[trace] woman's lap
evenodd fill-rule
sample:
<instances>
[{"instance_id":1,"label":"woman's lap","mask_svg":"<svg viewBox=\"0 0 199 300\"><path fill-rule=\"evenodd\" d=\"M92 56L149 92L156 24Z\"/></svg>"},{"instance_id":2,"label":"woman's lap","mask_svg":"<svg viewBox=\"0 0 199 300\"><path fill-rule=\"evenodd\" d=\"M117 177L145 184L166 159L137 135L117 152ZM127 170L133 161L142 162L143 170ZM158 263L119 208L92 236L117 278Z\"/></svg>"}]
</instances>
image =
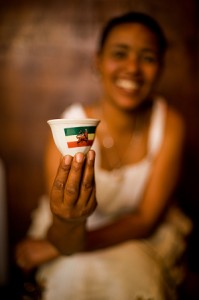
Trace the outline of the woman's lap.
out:
<instances>
[{"instance_id":1,"label":"woman's lap","mask_svg":"<svg viewBox=\"0 0 199 300\"><path fill-rule=\"evenodd\" d=\"M167 286L161 266L144 243L140 242L128 242L116 247L90 253L77 254L69 257L62 257L45 265L39 269L37 276L37 280L44 283L45 287L43 297L44 300L66 299L75 300L108 300L112 299L117 300L150 299L162 300L167 298L163 296L166 292ZM172 296L170 295L170 300Z\"/></svg>"}]
</instances>

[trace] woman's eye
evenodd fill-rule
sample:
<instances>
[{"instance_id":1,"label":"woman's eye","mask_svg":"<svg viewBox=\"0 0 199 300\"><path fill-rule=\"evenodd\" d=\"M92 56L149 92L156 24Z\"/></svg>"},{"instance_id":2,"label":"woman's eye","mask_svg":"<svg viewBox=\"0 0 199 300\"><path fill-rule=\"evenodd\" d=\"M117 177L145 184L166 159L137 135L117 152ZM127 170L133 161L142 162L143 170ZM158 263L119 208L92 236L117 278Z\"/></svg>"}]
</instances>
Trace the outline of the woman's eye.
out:
<instances>
[{"instance_id":1,"label":"woman's eye","mask_svg":"<svg viewBox=\"0 0 199 300\"><path fill-rule=\"evenodd\" d=\"M115 51L113 52L112 53L112 57L115 58L119 59L124 58L126 57L126 53L123 51Z\"/></svg>"},{"instance_id":2,"label":"woman's eye","mask_svg":"<svg viewBox=\"0 0 199 300\"><path fill-rule=\"evenodd\" d=\"M148 56L143 56L143 58L142 58L144 62L153 63L157 63L158 60L156 56L146 55Z\"/></svg>"}]
</instances>

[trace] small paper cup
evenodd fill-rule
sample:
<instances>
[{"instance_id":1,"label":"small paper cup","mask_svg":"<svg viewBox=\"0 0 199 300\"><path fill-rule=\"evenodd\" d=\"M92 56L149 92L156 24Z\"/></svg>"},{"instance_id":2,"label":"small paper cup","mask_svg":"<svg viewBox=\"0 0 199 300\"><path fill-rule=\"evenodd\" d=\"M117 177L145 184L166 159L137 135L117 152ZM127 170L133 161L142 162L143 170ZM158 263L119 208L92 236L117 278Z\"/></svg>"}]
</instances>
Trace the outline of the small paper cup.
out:
<instances>
[{"instance_id":1,"label":"small paper cup","mask_svg":"<svg viewBox=\"0 0 199 300\"><path fill-rule=\"evenodd\" d=\"M68 154L74 156L77 152L81 152L85 154L89 151L93 143L95 137L96 129L100 121L101 120L95 119L53 119L47 121L51 129L54 141L58 149L61 153L64 156Z\"/></svg>"}]
</instances>

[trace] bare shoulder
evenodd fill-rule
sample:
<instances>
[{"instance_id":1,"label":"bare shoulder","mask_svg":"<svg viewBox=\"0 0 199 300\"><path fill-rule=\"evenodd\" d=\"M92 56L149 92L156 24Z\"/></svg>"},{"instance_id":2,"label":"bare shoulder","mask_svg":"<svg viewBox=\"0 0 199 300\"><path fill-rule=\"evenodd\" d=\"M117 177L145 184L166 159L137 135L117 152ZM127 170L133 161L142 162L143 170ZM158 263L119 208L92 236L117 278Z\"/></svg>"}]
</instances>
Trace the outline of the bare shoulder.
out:
<instances>
[{"instance_id":1,"label":"bare shoulder","mask_svg":"<svg viewBox=\"0 0 199 300\"><path fill-rule=\"evenodd\" d=\"M61 158L61 156L55 144L51 133L50 133L48 138L48 142L47 142L45 155L44 162L44 168L46 184L47 191L50 192L52 184L54 180L55 175L57 171L58 166Z\"/></svg>"},{"instance_id":2,"label":"bare shoulder","mask_svg":"<svg viewBox=\"0 0 199 300\"><path fill-rule=\"evenodd\" d=\"M185 138L186 130L186 126L185 121L183 116L178 110L173 107L169 105L168 108L167 120L166 127L167 130L166 131L169 136L173 136L178 139L183 139Z\"/></svg>"},{"instance_id":3,"label":"bare shoulder","mask_svg":"<svg viewBox=\"0 0 199 300\"><path fill-rule=\"evenodd\" d=\"M50 133L48 137L47 143L46 146L46 158L49 159L50 157L50 160L57 158L58 159L60 158L60 154L55 144L52 134Z\"/></svg>"},{"instance_id":4,"label":"bare shoulder","mask_svg":"<svg viewBox=\"0 0 199 300\"><path fill-rule=\"evenodd\" d=\"M100 106L99 102L96 101L91 104L85 105L84 108L86 115L91 118L99 118L99 110Z\"/></svg>"}]
</instances>

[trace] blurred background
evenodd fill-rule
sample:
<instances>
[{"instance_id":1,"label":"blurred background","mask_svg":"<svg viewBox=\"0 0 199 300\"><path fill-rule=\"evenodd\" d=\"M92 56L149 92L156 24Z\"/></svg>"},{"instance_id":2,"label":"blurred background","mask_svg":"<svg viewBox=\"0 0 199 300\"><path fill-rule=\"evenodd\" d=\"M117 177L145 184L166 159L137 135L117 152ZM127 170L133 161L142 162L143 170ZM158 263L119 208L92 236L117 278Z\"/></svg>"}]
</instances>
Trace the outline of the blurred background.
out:
<instances>
[{"instance_id":1,"label":"blurred background","mask_svg":"<svg viewBox=\"0 0 199 300\"><path fill-rule=\"evenodd\" d=\"M199 249L197 245L199 233L199 197L198 193L199 179L199 53L199 9L197 0L182 0L178 1L168 0L95 0L35 1L0 0L0 163L0 286L12 286L16 281L16 272L13 260L13 250L15 245L25 234L30 223L31 212L37 205L39 198L44 193L44 180L42 172L45 143L49 129L46 121L51 118L58 118L67 105L75 101L86 103L95 100L99 94L98 80L92 64L100 28L112 16L131 10L136 10L150 14L160 22L169 40L169 49L166 59L166 68L159 85L161 91L184 115L187 125L187 146L184 164L182 182L180 190L180 203L185 211L192 219L194 223L194 231L189 241L188 262L190 267L185 289L190 293L187 299L196 299L199 292L199 261L197 255Z\"/></svg>"}]
</instances>

